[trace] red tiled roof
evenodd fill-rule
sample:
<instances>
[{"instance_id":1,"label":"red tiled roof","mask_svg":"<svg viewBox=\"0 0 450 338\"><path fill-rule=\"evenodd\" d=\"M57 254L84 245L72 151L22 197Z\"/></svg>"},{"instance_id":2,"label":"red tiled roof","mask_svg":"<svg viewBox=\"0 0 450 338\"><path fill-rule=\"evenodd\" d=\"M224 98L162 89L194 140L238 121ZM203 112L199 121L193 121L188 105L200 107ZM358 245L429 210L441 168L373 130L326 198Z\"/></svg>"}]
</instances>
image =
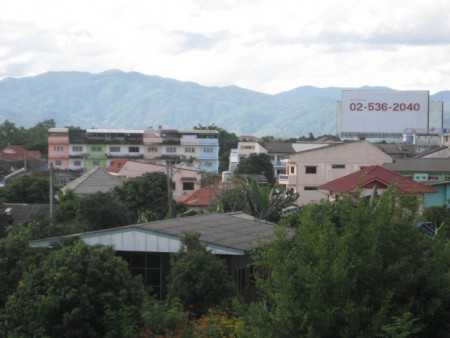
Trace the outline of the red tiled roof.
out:
<instances>
[{"instance_id":1,"label":"red tiled roof","mask_svg":"<svg viewBox=\"0 0 450 338\"><path fill-rule=\"evenodd\" d=\"M213 203L217 200L217 190L213 188L204 187L197 190L181 196L175 201L185 203L191 206L208 206Z\"/></svg>"},{"instance_id":2,"label":"red tiled roof","mask_svg":"<svg viewBox=\"0 0 450 338\"><path fill-rule=\"evenodd\" d=\"M335 180L331 181L319 186L318 189L341 193L345 193L353 191L356 187L365 187L373 183L378 183L386 187L392 185L398 190L403 193L434 193L438 191L435 189L396 173L377 165L369 166L358 171Z\"/></svg>"},{"instance_id":3,"label":"red tiled roof","mask_svg":"<svg viewBox=\"0 0 450 338\"><path fill-rule=\"evenodd\" d=\"M116 158L111 161L110 166L105 170L108 172L115 173L119 173L122 168L126 163L128 160L129 159L120 158Z\"/></svg>"},{"instance_id":4,"label":"red tiled roof","mask_svg":"<svg viewBox=\"0 0 450 338\"><path fill-rule=\"evenodd\" d=\"M29 158L40 158L41 154L40 151L34 150L26 150L23 146L19 145L7 145L4 150L0 150L0 157L9 160L24 160L25 155Z\"/></svg>"}]
</instances>

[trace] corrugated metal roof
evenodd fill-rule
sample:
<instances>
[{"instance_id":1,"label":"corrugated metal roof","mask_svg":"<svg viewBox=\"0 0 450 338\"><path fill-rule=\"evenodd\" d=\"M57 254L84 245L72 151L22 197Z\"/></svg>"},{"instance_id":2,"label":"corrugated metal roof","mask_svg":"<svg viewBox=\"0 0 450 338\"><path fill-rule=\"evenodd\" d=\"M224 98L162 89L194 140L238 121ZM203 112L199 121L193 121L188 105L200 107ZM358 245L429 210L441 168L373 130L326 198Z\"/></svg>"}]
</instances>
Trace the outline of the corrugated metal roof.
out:
<instances>
[{"instance_id":1,"label":"corrugated metal roof","mask_svg":"<svg viewBox=\"0 0 450 338\"><path fill-rule=\"evenodd\" d=\"M410 158L406 159L396 159L395 162L382 165L387 169L398 172L450 172L450 158Z\"/></svg>"},{"instance_id":2,"label":"corrugated metal roof","mask_svg":"<svg viewBox=\"0 0 450 338\"><path fill-rule=\"evenodd\" d=\"M69 189L80 195L88 195L93 194L97 192L106 192L117 186L121 185L122 181L118 178L111 175L102 169L97 167L92 169L78 178L74 180L62 188L61 191L63 192Z\"/></svg>"},{"instance_id":3,"label":"corrugated metal roof","mask_svg":"<svg viewBox=\"0 0 450 338\"><path fill-rule=\"evenodd\" d=\"M11 216L12 220L12 224L21 224L26 223L32 220L34 216L41 215L44 217L49 218L50 214L50 204L36 204L14 203L4 203L0 205L4 210L0 212L7 213Z\"/></svg>"},{"instance_id":4,"label":"corrugated metal roof","mask_svg":"<svg viewBox=\"0 0 450 338\"><path fill-rule=\"evenodd\" d=\"M200 240L210 247L222 248L221 251L226 251L238 253L254 249L271 240L274 236L275 225L267 222L255 219L251 216L240 213L218 214L207 214L161 221L126 226L67 236L33 241L30 241L30 246L36 247L43 246L48 246L52 243L66 237L78 237L91 243L97 244L102 243L112 243L112 236L118 237L118 235L128 235L132 234L133 240L124 244L121 240L118 245L128 248L126 251L139 251L134 245L140 245L147 240L139 240L139 236L143 238L147 235L151 235L153 239L160 237L162 243L167 239L180 238L184 233L196 232L200 234ZM156 245L150 249L154 252L167 252L167 247L161 248ZM150 247L149 243L144 244ZM292 236L292 232L287 232Z\"/></svg>"}]
</instances>

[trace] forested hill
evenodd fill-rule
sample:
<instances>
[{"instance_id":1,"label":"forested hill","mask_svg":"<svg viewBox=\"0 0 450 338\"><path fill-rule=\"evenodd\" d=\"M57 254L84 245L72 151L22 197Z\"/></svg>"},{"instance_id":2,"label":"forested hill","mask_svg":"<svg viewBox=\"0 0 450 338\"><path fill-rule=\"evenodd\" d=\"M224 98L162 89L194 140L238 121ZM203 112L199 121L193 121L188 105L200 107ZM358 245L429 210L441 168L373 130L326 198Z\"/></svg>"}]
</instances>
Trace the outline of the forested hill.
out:
<instances>
[{"instance_id":1,"label":"forested hill","mask_svg":"<svg viewBox=\"0 0 450 338\"><path fill-rule=\"evenodd\" d=\"M214 123L230 132L257 136L270 135L284 137L295 137L307 135L311 132L315 135L335 134L335 113L336 101L340 99L342 88L318 88L309 86L301 87L275 95L269 95L233 86L223 87L211 87L154 76L149 76L134 72L125 72L114 70L96 74L77 72L49 72L37 76L17 79L9 78L0 81L0 121L8 120L18 126L29 127L48 119L54 119L58 126L78 126L84 128L120 128L143 129L162 125L169 128L188 129L199 124L206 125ZM449 92L437 93L437 99L444 97L450 101Z\"/></svg>"}]
</instances>

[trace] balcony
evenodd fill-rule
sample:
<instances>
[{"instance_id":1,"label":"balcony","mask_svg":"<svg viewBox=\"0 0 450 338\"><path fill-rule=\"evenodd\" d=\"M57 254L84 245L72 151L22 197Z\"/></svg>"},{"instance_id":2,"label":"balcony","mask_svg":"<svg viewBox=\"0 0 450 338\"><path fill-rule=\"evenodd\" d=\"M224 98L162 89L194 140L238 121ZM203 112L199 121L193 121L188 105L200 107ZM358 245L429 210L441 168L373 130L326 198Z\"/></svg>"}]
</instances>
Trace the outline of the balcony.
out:
<instances>
[{"instance_id":1,"label":"balcony","mask_svg":"<svg viewBox=\"0 0 450 338\"><path fill-rule=\"evenodd\" d=\"M280 184L291 185L295 185L297 182L297 176L295 175L291 175L282 174L278 175L278 181Z\"/></svg>"},{"instance_id":2,"label":"balcony","mask_svg":"<svg viewBox=\"0 0 450 338\"><path fill-rule=\"evenodd\" d=\"M69 158L83 158L87 157L87 153L70 153L69 156Z\"/></svg>"}]
</instances>

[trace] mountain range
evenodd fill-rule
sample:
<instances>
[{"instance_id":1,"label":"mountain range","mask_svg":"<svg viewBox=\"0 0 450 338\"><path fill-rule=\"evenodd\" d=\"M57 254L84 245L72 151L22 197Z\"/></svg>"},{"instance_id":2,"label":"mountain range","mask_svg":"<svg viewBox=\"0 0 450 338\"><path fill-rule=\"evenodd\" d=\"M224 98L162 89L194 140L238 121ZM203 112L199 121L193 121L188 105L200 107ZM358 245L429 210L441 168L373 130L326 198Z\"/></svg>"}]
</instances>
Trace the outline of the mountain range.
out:
<instances>
[{"instance_id":1,"label":"mountain range","mask_svg":"<svg viewBox=\"0 0 450 338\"><path fill-rule=\"evenodd\" d=\"M17 78L7 78L0 81L0 123L6 119L21 127L30 127L45 120L54 119L59 127L74 126L84 128L120 128L137 129L156 128L161 125L166 128L189 129L200 124L204 126L213 124L238 135L273 136L284 138L306 136L311 132L315 135L336 134L336 102L341 100L342 89L391 89L386 87L341 88L337 87L320 88L311 86L304 86L272 95L241 88L236 86L216 87L204 86L191 82L182 82L177 80L145 75L135 72L125 72L117 70L111 70L97 74L82 72L48 72L33 77ZM450 125L450 91L442 91L431 95L431 100L444 101L445 120L443 125Z\"/></svg>"}]
</instances>

